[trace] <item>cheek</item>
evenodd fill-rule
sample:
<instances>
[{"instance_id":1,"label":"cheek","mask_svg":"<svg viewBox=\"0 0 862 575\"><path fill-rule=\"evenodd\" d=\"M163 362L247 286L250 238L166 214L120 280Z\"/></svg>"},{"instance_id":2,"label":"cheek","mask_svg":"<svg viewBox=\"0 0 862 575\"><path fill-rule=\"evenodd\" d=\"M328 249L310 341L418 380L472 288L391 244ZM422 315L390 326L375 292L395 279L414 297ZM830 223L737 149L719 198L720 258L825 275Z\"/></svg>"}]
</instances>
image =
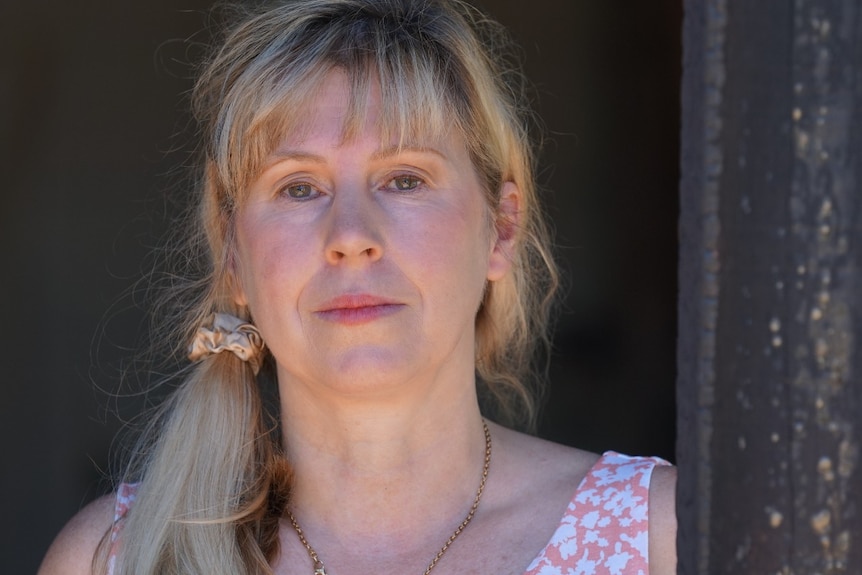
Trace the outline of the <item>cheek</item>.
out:
<instances>
[{"instance_id":1,"label":"cheek","mask_svg":"<svg viewBox=\"0 0 862 575\"><path fill-rule=\"evenodd\" d=\"M309 294L308 286L324 266L323 251L318 231L313 222L302 222L277 214L268 214L250 221L238 240L243 284L252 310L258 318L261 314L277 315L284 320L286 316L294 314L303 302L303 298Z\"/></svg>"},{"instance_id":2,"label":"cheek","mask_svg":"<svg viewBox=\"0 0 862 575\"><path fill-rule=\"evenodd\" d=\"M480 216L468 217L471 212L457 211L437 221L435 225L422 230L421 240L415 248L414 258L422 264L426 278L432 284L442 286L446 297L460 300L467 299L475 299L477 307L484 289L492 243L485 222Z\"/></svg>"},{"instance_id":3,"label":"cheek","mask_svg":"<svg viewBox=\"0 0 862 575\"><path fill-rule=\"evenodd\" d=\"M297 269L296 262L291 261L292 250L284 247L274 238L258 238L245 245L242 254L240 266L242 271L241 276L243 286L251 305L261 304L265 305L280 295L289 291L292 275L289 271Z\"/></svg>"},{"instance_id":4,"label":"cheek","mask_svg":"<svg viewBox=\"0 0 862 575\"><path fill-rule=\"evenodd\" d=\"M238 299L244 300L244 304L250 307L253 313L267 299L267 292L271 290L271 285L278 282L277 276L281 267L278 261L280 250L275 249L279 242L266 226L257 221L246 219L238 219L237 226L235 257L234 267L237 286Z\"/></svg>"}]
</instances>

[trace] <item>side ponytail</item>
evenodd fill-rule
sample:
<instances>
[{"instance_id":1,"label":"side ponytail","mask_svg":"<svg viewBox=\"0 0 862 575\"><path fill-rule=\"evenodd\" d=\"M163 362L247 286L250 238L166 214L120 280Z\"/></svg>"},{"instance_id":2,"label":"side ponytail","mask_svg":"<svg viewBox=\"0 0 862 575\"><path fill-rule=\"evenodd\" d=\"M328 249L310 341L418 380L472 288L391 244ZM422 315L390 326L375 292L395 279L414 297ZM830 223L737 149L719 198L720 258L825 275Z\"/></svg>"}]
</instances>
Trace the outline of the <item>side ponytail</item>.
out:
<instances>
[{"instance_id":1,"label":"side ponytail","mask_svg":"<svg viewBox=\"0 0 862 575\"><path fill-rule=\"evenodd\" d=\"M290 474L285 460L280 457L271 433L264 425L261 396L252 368L229 352L209 356L199 363L163 407L143 436L159 438L153 443L138 446L140 461L134 462L129 472L140 481L136 500L122 529L119 558L113 573L121 575L200 573L229 575L271 573L268 563L278 552L278 520L286 503ZM143 470L139 476L134 469Z\"/></svg>"}]
</instances>

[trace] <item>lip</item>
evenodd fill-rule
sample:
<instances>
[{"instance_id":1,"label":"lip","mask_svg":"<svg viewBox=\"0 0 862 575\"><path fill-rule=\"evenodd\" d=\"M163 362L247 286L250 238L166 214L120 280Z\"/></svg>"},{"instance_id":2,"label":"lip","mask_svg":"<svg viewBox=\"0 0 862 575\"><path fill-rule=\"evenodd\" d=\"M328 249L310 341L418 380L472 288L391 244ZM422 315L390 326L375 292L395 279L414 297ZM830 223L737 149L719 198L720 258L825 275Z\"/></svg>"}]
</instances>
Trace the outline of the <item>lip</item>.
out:
<instances>
[{"instance_id":1,"label":"lip","mask_svg":"<svg viewBox=\"0 0 862 575\"><path fill-rule=\"evenodd\" d=\"M381 297L368 294L349 294L339 296L325 302L315 313L320 318L326 321L347 325L358 325L370 322L398 312L404 305L396 301Z\"/></svg>"}]
</instances>

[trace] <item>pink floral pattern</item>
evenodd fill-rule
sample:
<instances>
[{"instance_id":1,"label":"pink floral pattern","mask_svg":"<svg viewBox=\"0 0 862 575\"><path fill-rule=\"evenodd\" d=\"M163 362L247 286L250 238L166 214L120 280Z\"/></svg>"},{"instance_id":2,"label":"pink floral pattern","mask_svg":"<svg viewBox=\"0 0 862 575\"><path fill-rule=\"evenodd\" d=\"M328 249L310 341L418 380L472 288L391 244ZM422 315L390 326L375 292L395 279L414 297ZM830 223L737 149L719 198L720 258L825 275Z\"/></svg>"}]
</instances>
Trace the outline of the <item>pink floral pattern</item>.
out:
<instances>
[{"instance_id":1,"label":"pink floral pattern","mask_svg":"<svg viewBox=\"0 0 862 575\"><path fill-rule=\"evenodd\" d=\"M546 547L530 565L524 575L649 575L648 541L648 500L650 479L655 465L670 465L665 460L653 457L633 457L607 451L600 457L580 484L557 529Z\"/></svg>"},{"instance_id":2,"label":"pink floral pattern","mask_svg":"<svg viewBox=\"0 0 862 575\"><path fill-rule=\"evenodd\" d=\"M580 483L557 529L546 547L531 563L524 575L649 575L648 538L648 498L651 475L655 465L669 465L667 461L654 457L632 457L613 452L605 452ZM135 499L138 484L121 484L117 493L108 567L109 575L113 574L123 521Z\"/></svg>"},{"instance_id":3,"label":"pink floral pattern","mask_svg":"<svg viewBox=\"0 0 862 575\"><path fill-rule=\"evenodd\" d=\"M138 484L129 484L123 483L118 488L116 497L113 524L110 537L110 548L108 558L108 575L113 575L114 570L119 548L119 540L124 522L123 520L134 502L136 495Z\"/></svg>"}]
</instances>

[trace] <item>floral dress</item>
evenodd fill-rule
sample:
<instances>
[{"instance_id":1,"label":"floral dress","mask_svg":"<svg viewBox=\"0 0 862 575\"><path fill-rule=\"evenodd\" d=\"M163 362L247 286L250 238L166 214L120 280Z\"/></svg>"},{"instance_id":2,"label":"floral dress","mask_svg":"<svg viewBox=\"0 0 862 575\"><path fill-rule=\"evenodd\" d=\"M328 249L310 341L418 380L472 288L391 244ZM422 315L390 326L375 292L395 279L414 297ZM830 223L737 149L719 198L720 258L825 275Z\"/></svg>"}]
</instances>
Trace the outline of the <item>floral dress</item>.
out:
<instances>
[{"instance_id":1,"label":"floral dress","mask_svg":"<svg viewBox=\"0 0 862 575\"><path fill-rule=\"evenodd\" d=\"M607 451L595 463L578 487L549 543L531 563L523 575L649 575L648 541L648 500L650 480L654 467L671 464L657 457L634 457ZM112 575L118 551L123 520L135 500L136 484L122 484L117 493L108 567L108 574Z\"/></svg>"},{"instance_id":2,"label":"floral dress","mask_svg":"<svg viewBox=\"0 0 862 575\"><path fill-rule=\"evenodd\" d=\"M651 474L656 465L670 465L665 460L653 457L633 457L607 451L597 461L582 481L569 504L559 526L548 544L530 565L524 575L649 575L648 541L648 499Z\"/></svg>"}]
</instances>

